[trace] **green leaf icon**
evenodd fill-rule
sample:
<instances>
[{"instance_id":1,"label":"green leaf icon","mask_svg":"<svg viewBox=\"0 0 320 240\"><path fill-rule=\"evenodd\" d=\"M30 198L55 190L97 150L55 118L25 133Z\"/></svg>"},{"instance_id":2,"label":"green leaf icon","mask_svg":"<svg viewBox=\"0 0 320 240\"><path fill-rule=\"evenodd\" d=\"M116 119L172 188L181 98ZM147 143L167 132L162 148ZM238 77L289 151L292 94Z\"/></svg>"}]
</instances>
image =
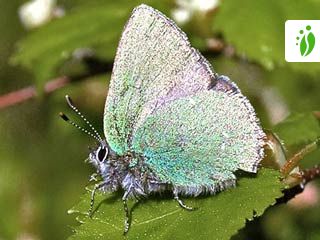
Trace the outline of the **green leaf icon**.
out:
<instances>
[{"instance_id":1,"label":"green leaf icon","mask_svg":"<svg viewBox=\"0 0 320 240\"><path fill-rule=\"evenodd\" d=\"M311 32L310 32L307 37L307 42L309 45L309 47L305 55L305 56L309 55L312 51L315 45L315 37L313 33Z\"/></svg>"},{"instance_id":2,"label":"green leaf icon","mask_svg":"<svg viewBox=\"0 0 320 240\"><path fill-rule=\"evenodd\" d=\"M311 53L314 48L315 44L315 37L313 33L311 32L308 33L303 35L303 36L300 42L300 53L303 57L307 56ZM310 25L305 28L310 31L311 29ZM301 30L300 32L302 35L303 31L303 30Z\"/></svg>"},{"instance_id":3,"label":"green leaf icon","mask_svg":"<svg viewBox=\"0 0 320 240\"><path fill-rule=\"evenodd\" d=\"M302 40L301 38L300 46L300 50L301 56L305 56L304 55L306 52L307 48L307 44L305 36L303 36Z\"/></svg>"}]
</instances>

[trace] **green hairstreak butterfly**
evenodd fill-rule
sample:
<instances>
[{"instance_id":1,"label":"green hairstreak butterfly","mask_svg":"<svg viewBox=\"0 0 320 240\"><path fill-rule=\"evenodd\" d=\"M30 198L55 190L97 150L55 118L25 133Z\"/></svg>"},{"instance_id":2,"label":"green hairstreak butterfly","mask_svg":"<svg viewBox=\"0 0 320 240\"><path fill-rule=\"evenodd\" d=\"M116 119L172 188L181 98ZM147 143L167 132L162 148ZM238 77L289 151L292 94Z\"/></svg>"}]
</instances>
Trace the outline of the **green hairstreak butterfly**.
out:
<instances>
[{"instance_id":1,"label":"green hairstreak butterfly","mask_svg":"<svg viewBox=\"0 0 320 240\"><path fill-rule=\"evenodd\" d=\"M236 85L227 77L218 75L204 57L191 46L185 34L178 28L174 22L155 9L145 5L141 5L135 8L122 33L115 60L104 113L104 132L106 139L102 139L97 132L67 97L68 104L90 125L91 131L84 130L99 142L99 147L90 153L89 158L102 178L102 182L96 185L92 193L91 211L96 190L110 191L124 190L123 201L126 214L125 223L125 232L129 230L127 199L131 197L147 196L154 192L171 191L174 197L183 208L191 209L180 200L180 195L195 196L202 194L212 194L235 186L236 180L234 173L238 169L255 173L259 163L263 157L264 134L252 106ZM78 127L62 113L63 119Z\"/></svg>"}]
</instances>

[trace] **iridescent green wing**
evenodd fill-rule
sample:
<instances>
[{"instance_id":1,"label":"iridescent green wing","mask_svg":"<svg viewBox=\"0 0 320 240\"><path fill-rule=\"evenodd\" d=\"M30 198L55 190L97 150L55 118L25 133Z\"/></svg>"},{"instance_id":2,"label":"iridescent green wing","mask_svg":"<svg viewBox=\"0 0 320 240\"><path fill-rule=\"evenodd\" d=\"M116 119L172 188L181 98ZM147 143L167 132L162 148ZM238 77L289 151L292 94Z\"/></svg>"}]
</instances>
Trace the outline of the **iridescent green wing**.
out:
<instances>
[{"instance_id":1,"label":"iridescent green wing","mask_svg":"<svg viewBox=\"0 0 320 240\"><path fill-rule=\"evenodd\" d=\"M141 5L134 10L124 29L119 45L116 56L109 90L105 108L104 121L104 132L110 147L120 155L125 153L131 149L131 143L133 134L145 120L147 116L151 114L158 108L178 98L188 96L200 91L206 90L214 78L214 75L207 62L198 51L191 47L185 35L172 21L156 10L145 5Z\"/></svg>"},{"instance_id":2,"label":"iridescent green wing","mask_svg":"<svg viewBox=\"0 0 320 240\"><path fill-rule=\"evenodd\" d=\"M263 156L264 135L258 122L252 107L246 98L239 92L230 92L218 91L213 89L196 93L192 96L180 98L156 110L135 133L133 141L134 150L144 156L144 161L162 181L171 183L176 187L188 187L188 189L205 190L213 192L226 188L234 184L235 180L233 172L239 169L256 173L258 164ZM222 80L220 87L225 83Z\"/></svg>"}]
</instances>

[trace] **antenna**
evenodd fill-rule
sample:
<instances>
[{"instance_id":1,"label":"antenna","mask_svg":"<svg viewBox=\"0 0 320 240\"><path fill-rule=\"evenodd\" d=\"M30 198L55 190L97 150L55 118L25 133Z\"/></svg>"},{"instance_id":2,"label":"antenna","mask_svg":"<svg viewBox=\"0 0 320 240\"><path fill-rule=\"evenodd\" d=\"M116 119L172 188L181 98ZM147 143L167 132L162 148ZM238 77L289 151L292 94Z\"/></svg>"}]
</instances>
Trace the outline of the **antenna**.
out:
<instances>
[{"instance_id":1,"label":"antenna","mask_svg":"<svg viewBox=\"0 0 320 240\"><path fill-rule=\"evenodd\" d=\"M64 113L60 112L59 114L62 119L78 129L97 140L98 142L102 142L102 140L95 135L90 132L86 129L82 127L81 127L77 124L68 118Z\"/></svg>"},{"instance_id":2,"label":"antenna","mask_svg":"<svg viewBox=\"0 0 320 240\"><path fill-rule=\"evenodd\" d=\"M91 129L95 134L96 136L99 140L99 142L102 142L103 141L101 137L97 131L92 125L78 109L73 103L72 99L67 95L65 97L68 104L71 109L78 114Z\"/></svg>"}]
</instances>

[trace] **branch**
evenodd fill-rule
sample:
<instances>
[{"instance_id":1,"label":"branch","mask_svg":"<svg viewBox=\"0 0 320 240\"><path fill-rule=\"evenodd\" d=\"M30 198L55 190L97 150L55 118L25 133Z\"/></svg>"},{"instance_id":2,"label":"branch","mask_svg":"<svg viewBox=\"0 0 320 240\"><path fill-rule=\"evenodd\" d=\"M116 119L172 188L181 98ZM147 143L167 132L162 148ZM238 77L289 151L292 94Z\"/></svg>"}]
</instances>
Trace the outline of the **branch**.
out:
<instances>
[{"instance_id":1,"label":"branch","mask_svg":"<svg viewBox=\"0 0 320 240\"><path fill-rule=\"evenodd\" d=\"M64 76L59 77L48 81L44 86L43 92L46 94L49 94L63 87L69 83L75 81L82 80L95 75L106 73L112 69L113 65L100 59L95 58L90 56L85 56L82 60L86 66L87 72L79 75L70 77ZM25 88L5 94L5 95L0 96L0 110L4 108L18 104L24 102L33 98L37 96L38 89L34 86L30 86Z\"/></svg>"},{"instance_id":2,"label":"branch","mask_svg":"<svg viewBox=\"0 0 320 240\"><path fill-rule=\"evenodd\" d=\"M302 180L300 184L288 189L283 190L284 196L278 199L277 200L276 204L286 203L304 190L304 186L309 182L310 182L315 179L319 179L320 177L320 166L318 165L316 165L309 169L305 169L301 171Z\"/></svg>"},{"instance_id":3,"label":"branch","mask_svg":"<svg viewBox=\"0 0 320 240\"><path fill-rule=\"evenodd\" d=\"M37 90L35 86L30 86L25 88L5 94L5 95L0 96L0 110L4 108L18 104L33 98L37 96ZM70 79L65 76L63 76L49 81L45 84L44 89L44 93L48 94L58 89L63 87L69 83Z\"/></svg>"}]
</instances>

